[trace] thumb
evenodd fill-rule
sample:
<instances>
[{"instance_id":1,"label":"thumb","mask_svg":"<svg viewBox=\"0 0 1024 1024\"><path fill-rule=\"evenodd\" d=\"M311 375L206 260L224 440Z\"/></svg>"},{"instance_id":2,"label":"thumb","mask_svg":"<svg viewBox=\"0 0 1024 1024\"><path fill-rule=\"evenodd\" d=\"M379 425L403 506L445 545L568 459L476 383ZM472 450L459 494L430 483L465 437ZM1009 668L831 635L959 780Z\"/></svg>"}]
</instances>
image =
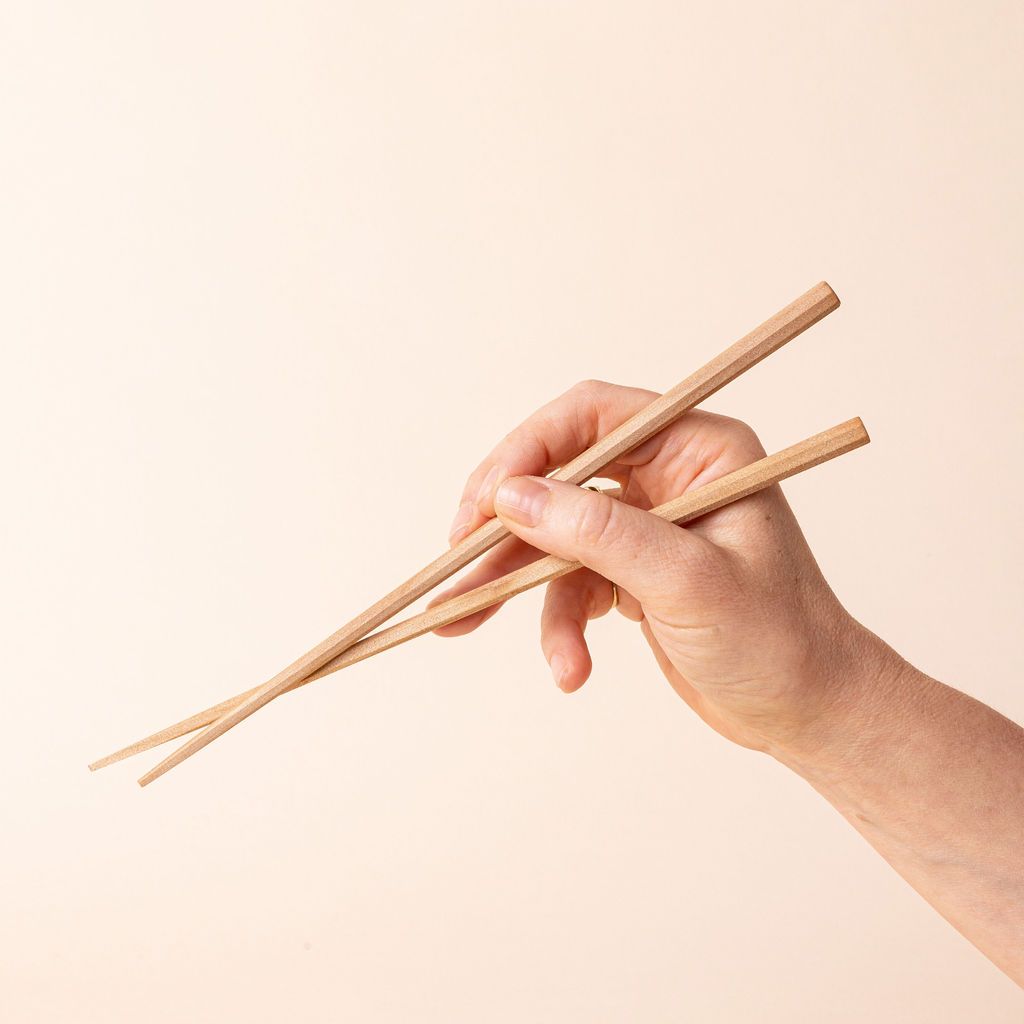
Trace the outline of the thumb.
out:
<instances>
[{"instance_id":1,"label":"thumb","mask_svg":"<svg viewBox=\"0 0 1024 1024\"><path fill-rule=\"evenodd\" d=\"M533 546L566 559L578 561L621 586L642 601L656 604L678 592L683 578L691 583L694 570L707 571L717 559L718 550L710 542L650 513L602 494L548 478L524 476L505 479L495 495L495 513L512 532Z\"/></svg>"}]
</instances>

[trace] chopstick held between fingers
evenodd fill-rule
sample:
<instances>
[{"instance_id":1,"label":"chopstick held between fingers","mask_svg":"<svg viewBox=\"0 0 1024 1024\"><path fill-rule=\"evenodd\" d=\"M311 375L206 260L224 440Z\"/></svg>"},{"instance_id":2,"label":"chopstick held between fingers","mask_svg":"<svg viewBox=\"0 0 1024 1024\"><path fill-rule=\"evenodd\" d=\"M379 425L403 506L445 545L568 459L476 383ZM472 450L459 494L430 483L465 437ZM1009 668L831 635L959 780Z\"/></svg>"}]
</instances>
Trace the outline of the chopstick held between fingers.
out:
<instances>
[{"instance_id":1,"label":"chopstick held between fingers","mask_svg":"<svg viewBox=\"0 0 1024 1024\"><path fill-rule=\"evenodd\" d=\"M652 514L682 524L867 443L869 439L860 419L853 419L684 494L652 510ZM451 599L362 640L325 665L311 676L295 684L295 688L482 610L579 568L579 564L552 556L546 556L506 576ZM212 721L227 708L238 704L250 695L250 691L239 695L136 743L89 767L98 768L185 734Z\"/></svg>"},{"instance_id":2,"label":"chopstick held between fingers","mask_svg":"<svg viewBox=\"0 0 1024 1024\"><path fill-rule=\"evenodd\" d=\"M717 390L838 307L839 301L829 284L821 282L614 430L554 474L556 479L575 484L584 482L623 453L646 441ZM238 705L225 712L199 735L194 736L139 780L145 786L192 755L301 680L312 674L347 648L507 535L507 529L496 519L490 521L275 676Z\"/></svg>"}]
</instances>

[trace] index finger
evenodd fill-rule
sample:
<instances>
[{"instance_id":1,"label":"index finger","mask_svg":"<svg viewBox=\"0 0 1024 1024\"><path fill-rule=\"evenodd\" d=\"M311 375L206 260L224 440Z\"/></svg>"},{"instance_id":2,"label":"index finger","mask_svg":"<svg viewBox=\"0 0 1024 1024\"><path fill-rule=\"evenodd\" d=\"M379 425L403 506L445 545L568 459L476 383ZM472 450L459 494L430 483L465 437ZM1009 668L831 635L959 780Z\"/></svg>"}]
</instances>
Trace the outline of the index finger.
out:
<instances>
[{"instance_id":1,"label":"index finger","mask_svg":"<svg viewBox=\"0 0 1024 1024\"><path fill-rule=\"evenodd\" d=\"M467 480L450 532L450 542L454 544L494 516L493 496L498 486L506 477L526 475L542 476L564 464L631 417L658 396L656 392L593 380L582 382L538 410L505 437L477 467Z\"/></svg>"}]
</instances>

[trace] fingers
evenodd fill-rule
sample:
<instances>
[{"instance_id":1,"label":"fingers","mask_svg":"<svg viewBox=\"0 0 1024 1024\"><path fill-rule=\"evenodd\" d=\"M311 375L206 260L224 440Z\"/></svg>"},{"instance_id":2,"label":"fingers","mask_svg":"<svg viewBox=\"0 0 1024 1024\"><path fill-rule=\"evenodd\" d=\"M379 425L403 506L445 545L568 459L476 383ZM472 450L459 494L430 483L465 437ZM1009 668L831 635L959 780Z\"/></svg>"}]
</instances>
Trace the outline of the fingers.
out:
<instances>
[{"instance_id":1,"label":"fingers","mask_svg":"<svg viewBox=\"0 0 1024 1024\"><path fill-rule=\"evenodd\" d=\"M643 609L638 599L624 587L616 585L618 600L616 608L620 615L633 622L642 622L645 617Z\"/></svg>"},{"instance_id":2,"label":"fingers","mask_svg":"<svg viewBox=\"0 0 1024 1024\"><path fill-rule=\"evenodd\" d=\"M532 415L511 433L483 460L467 481L449 532L453 545L494 515L493 494L505 478L522 475L544 475L570 460L648 404L656 393L597 381L582 382ZM738 420L694 410L631 452L624 455L603 473L628 486L625 497L631 504L649 507L761 457L765 454L753 430Z\"/></svg>"},{"instance_id":3,"label":"fingers","mask_svg":"<svg viewBox=\"0 0 1024 1024\"><path fill-rule=\"evenodd\" d=\"M579 384L535 413L509 434L470 475L450 529L450 542L456 543L494 514L493 495L501 481L509 476L542 475L564 464L647 405L657 395L653 392L588 380Z\"/></svg>"},{"instance_id":4,"label":"fingers","mask_svg":"<svg viewBox=\"0 0 1024 1024\"><path fill-rule=\"evenodd\" d=\"M684 417L632 451L619 457L620 465L631 467L630 481L623 498L631 504L649 507L660 504L693 488L705 484L764 456L764 450L753 430L742 421L698 410L687 413ZM645 496L647 503L637 499Z\"/></svg>"},{"instance_id":5,"label":"fingers","mask_svg":"<svg viewBox=\"0 0 1024 1024\"><path fill-rule=\"evenodd\" d=\"M685 580L688 590L716 571L722 554L713 544L650 513L598 493L553 480L536 477L515 477L502 483L496 497L496 512L510 530L529 544L567 559L577 560L634 594L642 605L669 608L678 603L681 580Z\"/></svg>"},{"instance_id":6,"label":"fingers","mask_svg":"<svg viewBox=\"0 0 1024 1024\"><path fill-rule=\"evenodd\" d=\"M587 621L605 614L611 609L613 597L612 584L590 570L581 570L554 581L548 586L541 621L541 647L556 683L564 692L570 693L580 688L589 676L592 668L592 662L584 636Z\"/></svg>"},{"instance_id":7,"label":"fingers","mask_svg":"<svg viewBox=\"0 0 1024 1024\"><path fill-rule=\"evenodd\" d=\"M591 675L592 661L584 635L588 622L605 615L615 606L615 589L612 583L591 570L583 569L555 580L548 586L541 621L541 647L557 685L566 693L576 692ZM624 589L618 588L618 611L634 621L641 621L643 613L638 601Z\"/></svg>"}]
</instances>

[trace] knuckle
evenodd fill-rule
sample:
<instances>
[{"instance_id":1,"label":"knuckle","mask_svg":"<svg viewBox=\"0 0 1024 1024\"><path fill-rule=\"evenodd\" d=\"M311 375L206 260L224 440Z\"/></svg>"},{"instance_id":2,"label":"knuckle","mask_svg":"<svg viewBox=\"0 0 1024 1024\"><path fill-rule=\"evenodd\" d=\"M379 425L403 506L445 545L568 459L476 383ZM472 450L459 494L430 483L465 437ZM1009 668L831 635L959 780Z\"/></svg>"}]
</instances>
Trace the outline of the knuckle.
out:
<instances>
[{"instance_id":1,"label":"knuckle","mask_svg":"<svg viewBox=\"0 0 1024 1024\"><path fill-rule=\"evenodd\" d=\"M581 405L596 408L605 403L611 394L618 386L602 380L593 378L587 378L579 381L570 388L566 396L571 400L571 404L575 406Z\"/></svg>"},{"instance_id":2,"label":"knuckle","mask_svg":"<svg viewBox=\"0 0 1024 1024\"><path fill-rule=\"evenodd\" d=\"M726 425L732 444L738 449L758 455L763 455L764 448L757 434L751 426L742 420L728 417Z\"/></svg>"},{"instance_id":3,"label":"knuckle","mask_svg":"<svg viewBox=\"0 0 1024 1024\"><path fill-rule=\"evenodd\" d=\"M494 461L505 463L511 462L529 464L543 462L547 454L547 448L540 429L542 425L535 422L527 422L514 429L503 440L496 450Z\"/></svg>"},{"instance_id":4,"label":"knuckle","mask_svg":"<svg viewBox=\"0 0 1024 1024\"><path fill-rule=\"evenodd\" d=\"M578 381L569 391L577 394L592 394L607 387L607 383L599 380L590 378Z\"/></svg>"},{"instance_id":5,"label":"knuckle","mask_svg":"<svg viewBox=\"0 0 1024 1024\"><path fill-rule=\"evenodd\" d=\"M588 547L604 548L613 546L621 536L622 528L622 517L621 510L617 508L617 503L607 496L594 494L591 499L581 502L576 517L576 534L580 543Z\"/></svg>"}]
</instances>

